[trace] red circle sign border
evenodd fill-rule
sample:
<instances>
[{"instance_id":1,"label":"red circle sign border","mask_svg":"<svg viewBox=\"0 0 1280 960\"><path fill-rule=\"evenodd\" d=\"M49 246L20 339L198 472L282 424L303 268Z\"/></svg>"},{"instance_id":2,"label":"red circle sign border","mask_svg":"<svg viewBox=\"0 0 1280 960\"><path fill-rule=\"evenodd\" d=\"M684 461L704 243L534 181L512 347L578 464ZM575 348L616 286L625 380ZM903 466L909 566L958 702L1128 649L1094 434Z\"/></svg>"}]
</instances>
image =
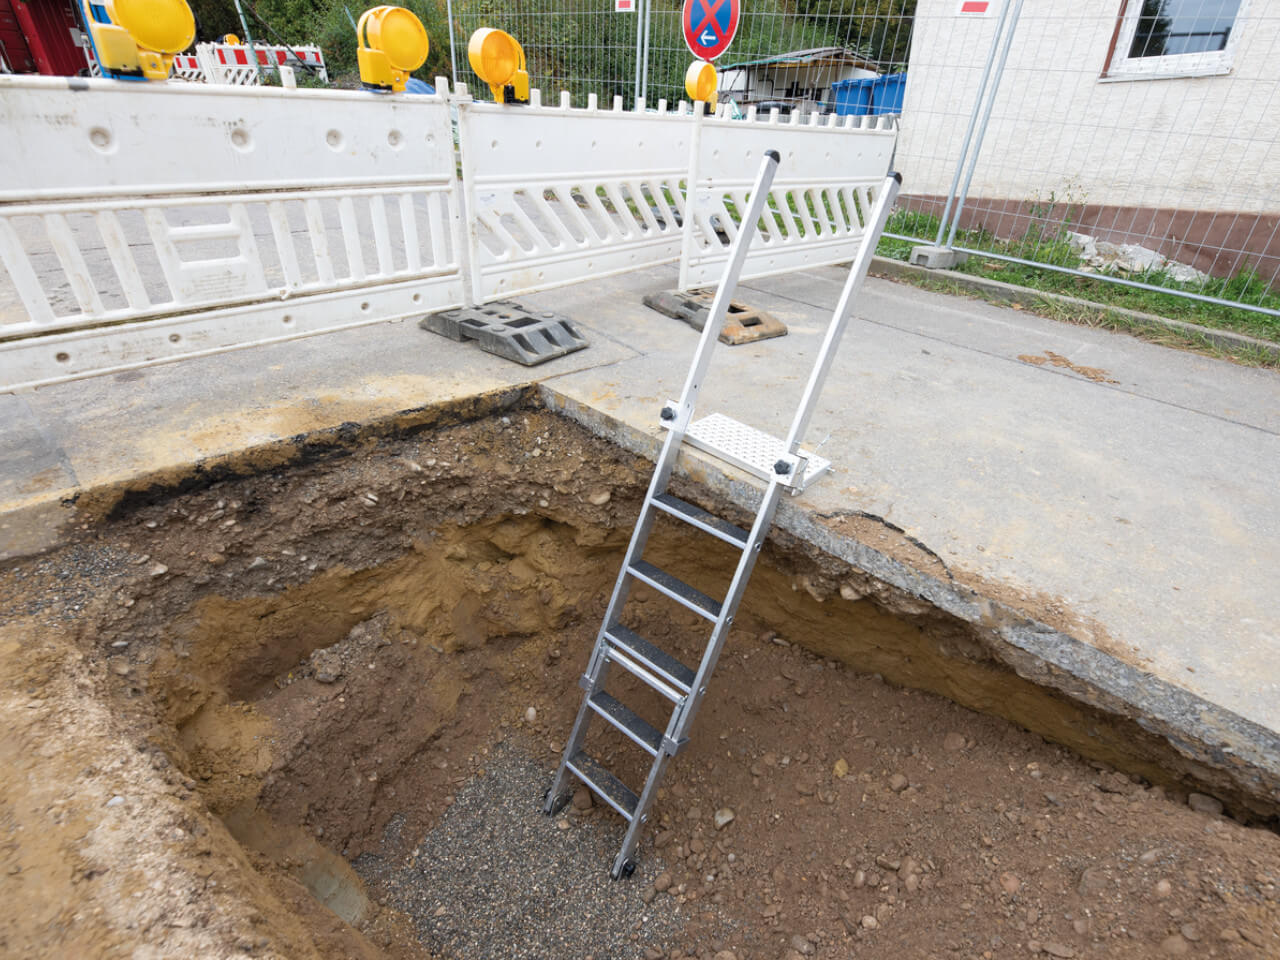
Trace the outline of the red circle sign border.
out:
<instances>
[{"instance_id":1,"label":"red circle sign border","mask_svg":"<svg viewBox=\"0 0 1280 960\"><path fill-rule=\"evenodd\" d=\"M681 16L682 33L687 47L696 58L711 61L719 57L727 50L735 36L741 21L741 7L740 0L684 0ZM695 42L694 32L703 28L711 28L718 36L718 41L713 46L704 46ZM729 8L729 27L722 36L714 25L716 13L721 6L727 4ZM693 22L694 15L698 18L698 23Z\"/></svg>"}]
</instances>

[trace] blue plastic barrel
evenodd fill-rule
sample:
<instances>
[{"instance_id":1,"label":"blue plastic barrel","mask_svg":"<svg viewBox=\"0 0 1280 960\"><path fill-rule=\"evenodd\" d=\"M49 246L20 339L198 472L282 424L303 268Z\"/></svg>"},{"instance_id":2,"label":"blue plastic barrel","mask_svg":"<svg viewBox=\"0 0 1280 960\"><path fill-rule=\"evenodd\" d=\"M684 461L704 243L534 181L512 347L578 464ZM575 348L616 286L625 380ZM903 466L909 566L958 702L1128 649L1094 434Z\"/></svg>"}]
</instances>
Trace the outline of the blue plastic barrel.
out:
<instances>
[{"instance_id":1,"label":"blue plastic barrel","mask_svg":"<svg viewBox=\"0 0 1280 960\"><path fill-rule=\"evenodd\" d=\"M839 115L852 115L859 116L869 114L872 102L872 86L875 81L871 78L856 78L839 81L832 84L832 91L835 98L835 113Z\"/></svg>"},{"instance_id":2,"label":"blue plastic barrel","mask_svg":"<svg viewBox=\"0 0 1280 960\"><path fill-rule=\"evenodd\" d=\"M881 76L872 81L871 104L870 113L874 115L893 114L901 114L902 110L907 73L898 73Z\"/></svg>"}]
</instances>

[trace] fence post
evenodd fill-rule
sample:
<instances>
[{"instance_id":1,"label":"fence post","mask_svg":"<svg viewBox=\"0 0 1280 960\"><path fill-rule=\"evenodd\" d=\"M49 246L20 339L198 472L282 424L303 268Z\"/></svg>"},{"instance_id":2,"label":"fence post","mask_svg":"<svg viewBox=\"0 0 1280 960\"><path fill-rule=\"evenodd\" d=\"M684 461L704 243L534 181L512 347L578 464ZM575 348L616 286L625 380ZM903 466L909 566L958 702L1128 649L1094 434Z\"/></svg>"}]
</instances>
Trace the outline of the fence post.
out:
<instances>
[{"instance_id":1,"label":"fence post","mask_svg":"<svg viewBox=\"0 0 1280 960\"><path fill-rule=\"evenodd\" d=\"M1023 0L1017 0L1017 10L1006 34L1005 29L1014 0L1004 0L975 98L973 108L957 161L954 175L948 191L933 247L918 246L912 249L909 262L933 268L948 268L964 261L965 255L956 253L950 248L955 235L953 229L945 246L944 241L963 174L970 157L975 132L986 105L986 115L982 122L974 155L980 148L990 111L990 105L994 100L1004 63L1004 57L993 76L993 70L1002 37L1007 36L1011 41ZM973 169L970 164L968 178L963 189L966 193ZM988 83L994 82L990 100L987 99ZM959 216L959 210L955 211L955 221ZM1007 57L1008 46L1006 42L1005 53Z\"/></svg>"},{"instance_id":2,"label":"fence post","mask_svg":"<svg viewBox=\"0 0 1280 960\"><path fill-rule=\"evenodd\" d=\"M651 22L651 16L652 0L644 0L643 7L643 30L644 36L642 66L641 95L647 100L651 32L650 28Z\"/></svg>"},{"instance_id":3,"label":"fence post","mask_svg":"<svg viewBox=\"0 0 1280 960\"><path fill-rule=\"evenodd\" d=\"M642 90L642 61L647 52L645 48L643 30L643 24L645 0L637 0L637 6L635 11L636 27L635 62L634 80L633 103L639 102L643 95Z\"/></svg>"},{"instance_id":4,"label":"fence post","mask_svg":"<svg viewBox=\"0 0 1280 960\"><path fill-rule=\"evenodd\" d=\"M480 256L478 231L473 212L476 208L475 181L475 151L469 129L470 108L474 102L465 84L455 84L450 103L457 108L457 130L458 136L457 153L461 174L461 180L456 182L458 219L454 236L458 247L458 260L462 281L465 306L478 306L484 303L479 272Z\"/></svg>"},{"instance_id":5,"label":"fence post","mask_svg":"<svg viewBox=\"0 0 1280 960\"><path fill-rule=\"evenodd\" d=\"M258 60L256 48L246 20L240 0L235 0L235 4L245 37L245 43L248 47L249 55L254 71L255 80L261 84L261 68Z\"/></svg>"},{"instance_id":6,"label":"fence post","mask_svg":"<svg viewBox=\"0 0 1280 960\"><path fill-rule=\"evenodd\" d=\"M685 291L689 289L689 275L696 229L695 218L698 188L697 184L703 122L702 102L694 101L692 105L693 115L693 126L690 138L690 151L683 212L681 253L678 280L678 290Z\"/></svg>"},{"instance_id":7,"label":"fence post","mask_svg":"<svg viewBox=\"0 0 1280 960\"><path fill-rule=\"evenodd\" d=\"M452 9L452 0L446 0L446 9L449 26L449 43L450 53L451 77L454 88L456 88L458 83L458 76L455 43L454 23Z\"/></svg>"},{"instance_id":8,"label":"fence post","mask_svg":"<svg viewBox=\"0 0 1280 960\"><path fill-rule=\"evenodd\" d=\"M962 144L953 179L950 185L935 242L935 246L941 246L946 230L953 203L969 151L1000 41L1012 0L1005 0L993 37L967 129Z\"/></svg>"},{"instance_id":9,"label":"fence post","mask_svg":"<svg viewBox=\"0 0 1280 960\"><path fill-rule=\"evenodd\" d=\"M953 247L958 224L980 153L994 103L999 91L1001 79L1016 30L1024 0L1017 0L1007 31L993 79L990 95L985 105L966 173L959 193L946 244L948 250Z\"/></svg>"}]
</instances>

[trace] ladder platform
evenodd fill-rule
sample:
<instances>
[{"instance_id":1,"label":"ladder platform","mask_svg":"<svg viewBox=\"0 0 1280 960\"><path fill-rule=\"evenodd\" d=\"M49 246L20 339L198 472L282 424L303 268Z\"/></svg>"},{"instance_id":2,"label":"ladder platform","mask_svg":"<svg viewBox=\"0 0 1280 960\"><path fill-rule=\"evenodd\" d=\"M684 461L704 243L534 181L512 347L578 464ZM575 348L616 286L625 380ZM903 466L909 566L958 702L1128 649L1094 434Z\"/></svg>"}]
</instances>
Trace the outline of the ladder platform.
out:
<instances>
[{"instance_id":1,"label":"ladder platform","mask_svg":"<svg viewBox=\"0 0 1280 960\"><path fill-rule=\"evenodd\" d=\"M723 460L765 481L774 479L774 464L787 454L785 441L719 413L714 413L690 423L684 439L691 445ZM810 452L801 450L798 455L807 458L807 466L802 480L795 485L796 491L802 490L828 470L831 465L830 461Z\"/></svg>"},{"instance_id":2,"label":"ladder platform","mask_svg":"<svg viewBox=\"0 0 1280 960\"><path fill-rule=\"evenodd\" d=\"M652 586L660 592L713 622L718 620L721 612L722 604L671 574L646 561L638 560L628 568L628 572L633 576Z\"/></svg>"},{"instance_id":3,"label":"ladder platform","mask_svg":"<svg viewBox=\"0 0 1280 960\"><path fill-rule=\"evenodd\" d=\"M694 505L680 499L670 494L665 493L653 498L654 505L664 512L683 520L687 523L740 549L745 549L749 536L748 532Z\"/></svg>"},{"instance_id":4,"label":"ladder platform","mask_svg":"<svg viewBox=\"0 0 1280 960\"><path fill-rule=\"evenodd\" d=\"M609 644L673 687L684 697L692 691L696 676L695 671L645 638L621 624L616 624L605 631L605 637Z\"/></svg>"},{"instance_id":5,"label":"ladder platform","mask_svg":"<svg viewBox=\"0 0 1280 960\"><path fill-rule=\"evenodd\" d=\"M567 761L567 766L583 783L604 800L627 820L632 821L639 800L638 796L620 780L598 762L580 749Z\"/></svg>"},{"instance_id":6,"label":"ladder platform","mask_svg":"<svg viewBox=\"0 0 1280 960\"><path fill-rule=\"evenodd\" d=\"M605 691L599 690L589 696L588 701L592 709L629 738L654 756L661 750L663 734L636 713Z\"/></svg>"}]
</instances>

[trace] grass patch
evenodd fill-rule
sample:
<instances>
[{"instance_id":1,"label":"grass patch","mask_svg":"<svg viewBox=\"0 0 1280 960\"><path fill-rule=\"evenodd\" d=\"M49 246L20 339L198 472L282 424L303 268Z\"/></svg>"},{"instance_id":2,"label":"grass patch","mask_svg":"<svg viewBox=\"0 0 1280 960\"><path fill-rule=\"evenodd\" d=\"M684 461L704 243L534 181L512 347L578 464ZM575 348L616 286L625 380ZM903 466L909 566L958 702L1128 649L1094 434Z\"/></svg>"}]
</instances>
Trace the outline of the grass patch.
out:
<instances>
[{"instance_id":1,"label":"grass patch","mask_svg":"<svg viewBox=\"0 0 1280 960\"><path fill-rule=\"evenodd\" d=\"M965 263L955 268L958 272L993 279L1039 291L1081 298L1109 307L1135 311L1280 342L1280 318L1240 308L1200 302L1169 294L1127 287L1102 280L971 254ZM959 231L955 239L958 246L981 249L1067 268L1078 268L1082 261L1066 240L1065 231L1054 234L1037 225L1018 241L1000 241L984 230ZM1267 289L1267 285L1250 266L1226 278L1213 278L1203 284L1177 282L1161 270L1129 275L1127 279L1280 310L1280 292ZM891 216L886 231L933 240L940 222L934 215L900 209ZM922 242L883 237L876 251L882 256L907 262L911 248ZM1115 329L1134 329L1134 321L1099 324ZM1060 311L1062 306L1055 301L1044 300Z\"/></svg>"},{"instance_id":2,"label":"grass patch","mask_svg":"<svg viewBox=\"0 0 1280 960\"><path fill-rule=\"evenodd\" d=\"M1007 297L940 276L930 275L912 277L895 275L891 279L935 292L974 299L1029 312L1063 322L1126 333L1139 339L1169 347L1188 350L1241 365L1280 369L1280 357L1269 351L1246 345L1228 348L1204 335L1155 326L1137 319L1120 309L1100 304L1069 303L1041 295L1029 288L1025 298L1012 303Z\"/></svg>"}]
</instances>

